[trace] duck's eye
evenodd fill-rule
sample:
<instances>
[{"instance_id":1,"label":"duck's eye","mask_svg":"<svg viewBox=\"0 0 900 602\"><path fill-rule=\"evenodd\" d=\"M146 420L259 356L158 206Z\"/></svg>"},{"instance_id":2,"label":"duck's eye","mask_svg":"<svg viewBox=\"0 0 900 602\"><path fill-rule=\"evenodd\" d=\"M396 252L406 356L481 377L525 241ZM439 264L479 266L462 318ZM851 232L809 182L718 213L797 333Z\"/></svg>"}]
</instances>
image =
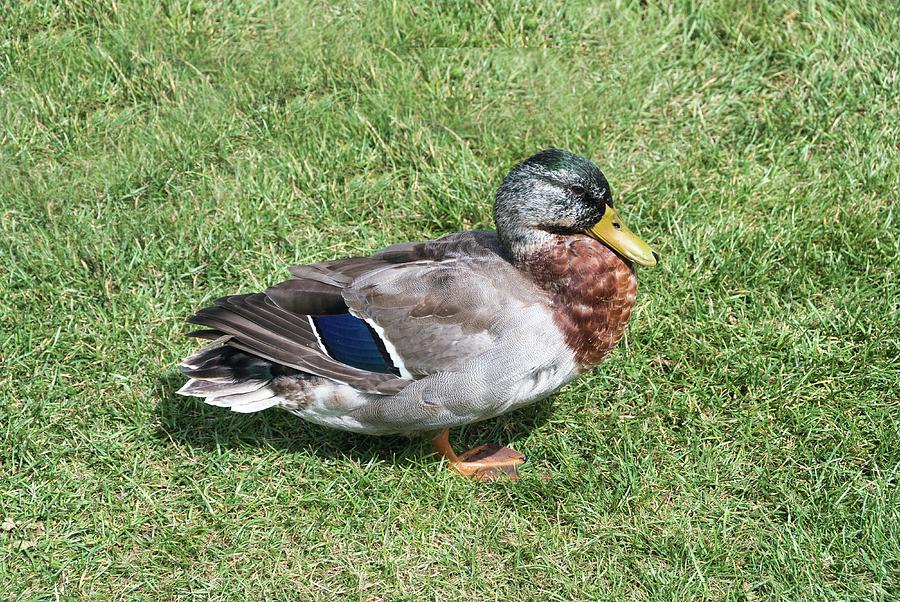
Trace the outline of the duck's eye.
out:
<instances>
[{"instance_id":1,"label":"duck's eye","mask_svg":"<svg viewBox=\"0 0 900 602\"><path fill-rule=\"evenodd\" d=\"M577 196L584 196L585 192L585 190L582 186L576 185L573 185L569 186L569 191L573 194Z\"/></svg>"}]
</instances>

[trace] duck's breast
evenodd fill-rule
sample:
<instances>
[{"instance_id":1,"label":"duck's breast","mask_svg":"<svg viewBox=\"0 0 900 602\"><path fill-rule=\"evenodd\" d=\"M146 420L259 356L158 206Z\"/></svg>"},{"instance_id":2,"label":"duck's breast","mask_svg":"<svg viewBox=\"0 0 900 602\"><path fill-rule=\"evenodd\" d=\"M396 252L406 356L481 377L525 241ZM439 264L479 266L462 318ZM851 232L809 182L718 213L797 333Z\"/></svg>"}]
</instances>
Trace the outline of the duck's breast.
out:
<instances>
[{"instance_id":1,"label":"duck's breast","mask_svg":"<svg viewBox=\"0 0 900 602\"><path fill-rule=\"evenodd\" d=\"M599 363L615 346L624 334L636 298L637 281L633 266L601 243L587 236L555 236L553 241L537 250L526 260L526 268L536 283L550 293L555 323L562 332L581 369L589 369Z\"/></svg>"}]
</instances>

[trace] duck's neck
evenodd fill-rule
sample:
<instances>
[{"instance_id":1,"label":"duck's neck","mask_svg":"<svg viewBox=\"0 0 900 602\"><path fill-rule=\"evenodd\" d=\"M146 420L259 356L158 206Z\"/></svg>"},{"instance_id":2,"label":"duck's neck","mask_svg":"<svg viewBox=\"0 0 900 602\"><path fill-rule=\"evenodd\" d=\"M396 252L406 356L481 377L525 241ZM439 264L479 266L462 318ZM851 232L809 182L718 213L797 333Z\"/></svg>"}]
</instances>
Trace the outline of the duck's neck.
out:
<instances>
[{"instance_id":1,"label":"duck's neck","mask_svg":"<svg viewBox=\"0 0 900 602\"><path fill-rule=\"evenodd\" d=\"M623 335L635 301L637 282L633 267L603 244L585 235L553 235L544 233L547 238L531 246L514 261L530 275L533 281L550 294L555 320L575 354L579 366L585 370L597 365L615 346Z\"/></svg>"}]
</instances>

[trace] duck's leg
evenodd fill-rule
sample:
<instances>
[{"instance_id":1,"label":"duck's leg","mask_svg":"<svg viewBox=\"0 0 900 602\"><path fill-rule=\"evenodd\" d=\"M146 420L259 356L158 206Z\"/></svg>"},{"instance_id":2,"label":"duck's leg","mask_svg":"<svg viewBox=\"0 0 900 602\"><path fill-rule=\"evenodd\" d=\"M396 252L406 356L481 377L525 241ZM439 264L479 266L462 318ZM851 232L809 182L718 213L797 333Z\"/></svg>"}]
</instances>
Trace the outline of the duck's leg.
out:
<instances>
[{"instance_id":1,"label":"duck's leg","mask_svg":"<svg viewBox=\"0 0 900 602\"><path fill-rule=\"evenodd\" d=\"M449 442L449 430L444 430L431 440L438 453L449 461L451 469L459 474L479 480L491 480L502 477L514 479L519 479L517 467L527 460L524 455L510 448L484 444L464 452L461 456L457 456Z\"/></svg>"}]
</instances>

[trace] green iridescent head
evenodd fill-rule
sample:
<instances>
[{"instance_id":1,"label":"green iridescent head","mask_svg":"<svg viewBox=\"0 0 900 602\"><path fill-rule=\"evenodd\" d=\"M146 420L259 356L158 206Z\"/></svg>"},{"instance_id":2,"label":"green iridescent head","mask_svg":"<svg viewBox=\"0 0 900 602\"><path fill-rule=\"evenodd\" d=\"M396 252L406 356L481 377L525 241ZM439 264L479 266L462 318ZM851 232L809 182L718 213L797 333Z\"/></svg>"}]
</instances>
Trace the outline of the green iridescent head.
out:
<instances>
[{"instance_id":1,"label":"green iridescent head","mask_svg":"<svg viewBox=\"0 0 900 602\"><path fill-rule=\"evenodd\" d=\"M547 149L530 157L512 169L506 177L497 192L494 209L494 215L501 241L514 258L522 256L541 238L541 233L562 235L569 234L587 234L600 241L625 258L640 265L652 267L657 264L657 257L650 247L631 232L620 219L614 206L609 184L601 171L590 160L560 149Z\"/></svg>"}]
</instances>

